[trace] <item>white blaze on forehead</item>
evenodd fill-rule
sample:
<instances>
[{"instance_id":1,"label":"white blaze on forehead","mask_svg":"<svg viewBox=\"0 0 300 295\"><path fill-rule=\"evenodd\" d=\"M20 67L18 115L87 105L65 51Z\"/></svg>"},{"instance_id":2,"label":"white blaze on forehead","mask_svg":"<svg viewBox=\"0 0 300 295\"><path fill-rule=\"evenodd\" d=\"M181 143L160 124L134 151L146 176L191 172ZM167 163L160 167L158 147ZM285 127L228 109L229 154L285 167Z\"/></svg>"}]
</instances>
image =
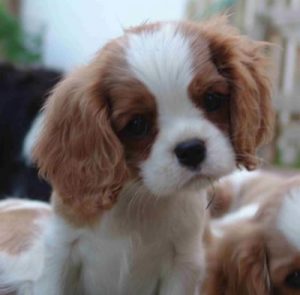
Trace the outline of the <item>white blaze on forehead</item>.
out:
<instances>
[{"instance_id":1,"label":"white blaze on forehead","mask_svg":"<svg viewBox=\"0 0 300 295\"><path fill-rule=\"evenodd\" d=\"M129 37L129 44L126 55L129 66L135 77L145 84L149 91L154 94L159 103L160 112L164 112L168 110L172 114L179 107L188 108L182 102L183 98L188 98L187 88L191 81L193 76L192 57L192 53L190 47L188 38L185 37L175 24L164 24L159 29L152 31L147 31L137 34L131 34Z\"/></svg>"},{"instance_id":2,"label":"white blaze on forehead","mask_svg":"<svg viewBox=\"0 0 300 295\"><path fill-rule=\"evenodd\" d=\"M284 200L279 212L279 215L277 221L277 227L283 234L291 244L300 250L300 187L298 187L290 190L288 194L284 196Z\"/></svg>"}]
</instances>

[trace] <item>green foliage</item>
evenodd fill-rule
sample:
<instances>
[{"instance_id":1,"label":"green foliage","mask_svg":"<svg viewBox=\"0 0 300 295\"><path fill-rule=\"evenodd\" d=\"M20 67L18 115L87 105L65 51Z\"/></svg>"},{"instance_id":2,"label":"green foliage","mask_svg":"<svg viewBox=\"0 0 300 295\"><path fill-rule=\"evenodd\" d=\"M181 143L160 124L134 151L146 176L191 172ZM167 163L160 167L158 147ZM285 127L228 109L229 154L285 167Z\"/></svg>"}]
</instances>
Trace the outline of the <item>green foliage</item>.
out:
<instances>
[{"instance_id":1,"label":"green foliage","mask_svg":"<svg viewBox=\"0 0 300 295\"><path fill-rule=\"evenodd\" d=\"M205 11L197 12L197 2L202 1L204 0L189 0L187 8L187 12L190 18L194 20L201 20L209 18L209 17L223 13L227 11L232 7L239 1L237 0L216 0L209 4L205 6L207 7L203 10Z\"/></svg>"},{"instance_id":2,"label":"green foliage","mask_svg":"<svg viewBox=\"0 0 300 295\"><path fill-rule=\"evenodd\" d=\"M277 166L281 167L288 166L285 164L283 162L281 153L279 149L277 149L274 161L273 162L274 165ZM288 165L289 167L293 168L300 169L300 151L298 155L298 156L294 163L290 165Z\"/></svg>"},{"instance_id":3,"label":"green foliage","mask_svg":"<svg viewBox=\"0 0 300 295\"><path fill-rule=\"evenodd\" d=\"M20 23L17 19L10 15L1 2L0 4L0 58L13 63L24 64L30 64L37 63L41 62L41 57L42 35L31 35L24 32Z\"/></svg>"},{"instance_id":4,"label":"green foliage","mask_svg":"<svg viewBox=\"0 0 300 295\"><path fill-rule=\"evenodd\" d=\"M203 18L207 18L225 11L231 7L235 4L236 4L237 0L217 0L219 1L215 1L210 5L207 8L204 12L202 16Z\"/></svg>"}]
</instances>

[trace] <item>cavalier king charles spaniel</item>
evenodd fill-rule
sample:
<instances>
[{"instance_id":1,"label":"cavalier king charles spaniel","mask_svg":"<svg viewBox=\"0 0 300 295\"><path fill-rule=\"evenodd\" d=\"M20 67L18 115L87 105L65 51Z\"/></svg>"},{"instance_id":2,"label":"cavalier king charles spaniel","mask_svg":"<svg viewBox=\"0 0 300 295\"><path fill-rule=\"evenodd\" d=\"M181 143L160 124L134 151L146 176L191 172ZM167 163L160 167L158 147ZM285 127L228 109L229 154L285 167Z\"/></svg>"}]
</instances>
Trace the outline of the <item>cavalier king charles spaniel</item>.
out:
<instances>
[{"instance_id":1,"label":"cavalier king charles spaniel","mask_svg":"<svg viewBox=\"0 0 300 295\"><path fill-rule=\"evenodd\" d=\"M300 228L299 224L300 212L300 174L290 177L285 177L263 171L255 172L249 172L243 171L224 178L216 187L215 196L217 208L221 213L221 204L226 204L223 209L230 207L229 213L213 220L211 226L211 236L208 240L207 263L207 270L203 294L208 295L218 295L222 294L231 295L295 295L300 294Z\"/></svg>"},{"instance_id":2,"label":"cavalier king charles spaniel","mask_svg":"<svg viewBox=\"0 0 300 295\"><path fill-rule=\"evenodd\" d=\"M267 69L268 60L264 53L264 44L243 37L221 17L201 24L186 22L171 22L148 24L126 30L124 35L109 42L90 63L70 74L54 89L45 106L42 129L32 153L41 173L53 186L51 210L36 202L9 200L2 204L0 215L1 224L0 247L0 284L4 290L11 291L15 288L27 294L42 295L82 294L194 295L201 284L205 271L204 233L207 213L206 188L215 180L233 171L237 165L252 169L257 165L256 150L271 135L273 116L270 97L270 82Z\"/></svg>"}]
</instances>

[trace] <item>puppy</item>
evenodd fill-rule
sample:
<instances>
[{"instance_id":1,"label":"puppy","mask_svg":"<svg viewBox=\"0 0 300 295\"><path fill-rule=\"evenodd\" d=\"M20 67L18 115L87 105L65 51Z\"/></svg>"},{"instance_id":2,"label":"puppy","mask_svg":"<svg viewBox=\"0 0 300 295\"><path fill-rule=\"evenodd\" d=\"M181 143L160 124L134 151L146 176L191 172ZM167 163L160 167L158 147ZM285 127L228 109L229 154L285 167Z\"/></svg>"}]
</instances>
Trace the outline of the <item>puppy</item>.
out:
<instances>
[{"instance_id":1,"label":"puppy","mask_svg":"<svg viewBox=\"0 0 300 295\"><path fill-rule=\"evenodd\" d=\"M29 281L30 292L36 295L87 294L150 294L171 295L194 294L201 283L205 267L203 243L206 218L206 188L212 181L233 171L236 165L252 169L257 165L256 148L270 136L273 117L270 98L270 86L266 66L267 60L263 53L263 45L240 36L222 17L202 24L183 22L172 22L149 24L130 29L122 36L108 43L89 64L68 76L53 92L46 105L43 127L34 150L34 155L41 172L53 186L52 203L53 210L46 227L37 229L35 237L30 236L30 246L8 258L13 261L29 252L42 239L44 250L39 253L40 272ZM8 256L10 246L2 248L2 255ZM5 264L0 264L1 273L9 272Z\"/></svg>"},{"instance_id":2,"label":"puppy","mask_svg":"<svg viewBox=\"0 0 300 295\"><path fill-rule=\"evenodd\" d=\"M283 295L300 294L300 227L298 223L300 216L300 175L292 177L285 177L264 172L252 173L242 172L226 178L219 185L216 199L231 196L233 210L228 214L212 222L212 238L209 245L208 258L208 269L206 278L204 294L209 295L241 295L255 295L274 294Z\"/></svg>"}]
</instances>

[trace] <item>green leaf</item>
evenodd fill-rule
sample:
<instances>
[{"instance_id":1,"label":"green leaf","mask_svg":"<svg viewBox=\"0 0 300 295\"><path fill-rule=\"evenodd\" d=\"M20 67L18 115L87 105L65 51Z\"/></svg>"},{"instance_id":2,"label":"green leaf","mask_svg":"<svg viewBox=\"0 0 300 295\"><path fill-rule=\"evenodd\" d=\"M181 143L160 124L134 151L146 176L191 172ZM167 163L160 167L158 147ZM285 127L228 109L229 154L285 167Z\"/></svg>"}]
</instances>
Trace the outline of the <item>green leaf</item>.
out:
<instances>
[{"instance_id":1,"label":"green leaf","mask_svg":"<svg viewBox=\"0 0 300 295\"><path fill-rule=\"evenodd\" d=\"M0 55L1 59L4 59L13 63L24 64L40 63L42 59L42 44L43 39L41 34L32 35L25 32L24 31L19 21L8 12L2 3L0 3Z\"/></svg>"}]
</instances>

